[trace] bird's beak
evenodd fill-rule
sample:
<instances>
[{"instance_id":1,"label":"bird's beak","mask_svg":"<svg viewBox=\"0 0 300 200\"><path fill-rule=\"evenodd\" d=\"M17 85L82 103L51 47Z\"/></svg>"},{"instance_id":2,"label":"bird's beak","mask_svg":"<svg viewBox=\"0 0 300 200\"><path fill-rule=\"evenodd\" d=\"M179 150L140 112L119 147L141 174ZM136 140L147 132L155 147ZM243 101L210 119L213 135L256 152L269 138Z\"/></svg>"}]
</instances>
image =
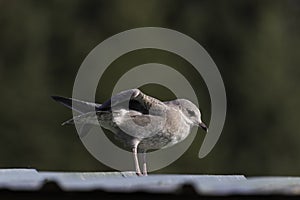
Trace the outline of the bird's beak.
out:
<instances>
[{"instance_id":1,"label":"bird's beak","mask_svg":"<svg viewBox=\"0 0 300 200\"><path fill-rule=\"evenodd\" d=\"M202 128L205 132L208 132L208 129L206 125L202 122L197 125Z\"/></svg>"}]
</instances>

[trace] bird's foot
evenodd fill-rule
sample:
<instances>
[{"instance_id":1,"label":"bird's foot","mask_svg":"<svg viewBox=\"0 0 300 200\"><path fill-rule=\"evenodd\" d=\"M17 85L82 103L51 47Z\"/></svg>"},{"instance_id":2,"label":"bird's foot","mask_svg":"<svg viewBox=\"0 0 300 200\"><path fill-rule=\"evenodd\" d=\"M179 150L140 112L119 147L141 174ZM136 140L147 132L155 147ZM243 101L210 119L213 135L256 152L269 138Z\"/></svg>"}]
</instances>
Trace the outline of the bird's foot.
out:
<instances>
[{"instance_id":1,"label":"bird's foot","mask_svg":"<svg viewBox=\"0 0 300 200\"><path fill-rule=\"evenodd\" d=\"M136 175L139 176L143 176L143 174L139 172L136 172Z\"/></svg>"},{"instance_id":2,"label":"bird's foot","mask_svg":"<svg viewBox=\"0 0 300 200\"><path fill-rule=\"evenodd\" d=\"M144 176L148 176L148 173L147 172L143 172L142 175Z\"/></svg>"}]
</instances>

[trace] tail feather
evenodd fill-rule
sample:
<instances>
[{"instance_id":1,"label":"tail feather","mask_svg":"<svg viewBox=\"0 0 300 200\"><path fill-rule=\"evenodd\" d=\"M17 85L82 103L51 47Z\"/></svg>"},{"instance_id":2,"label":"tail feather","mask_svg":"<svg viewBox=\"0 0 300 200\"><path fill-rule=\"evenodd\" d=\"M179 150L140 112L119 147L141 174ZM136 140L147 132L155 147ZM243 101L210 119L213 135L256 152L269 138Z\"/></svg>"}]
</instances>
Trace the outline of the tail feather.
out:
<instances>
[{"instance_id":1,"label":"tail feather","mask_svg":"<svg viewBox=\"0 0 300 200\"><path fill-rule=\"evenodd\" d=\"M96 125L87 123L83 123L78 125L80 126L79 130L80 129L79 133L79 137L82 138L86 136L89 132L89 131ZM74 123L74 118L70 119L62 123L62 126L67 125L75 124Z\"/></svg>"},{"instance_id":2,"label":"tail feather","mask_svg":"<svg viewBox=\"0 0 300 200\"><path fill-rule=\"evenodd\" d=\"M54 100L71 109L76 111L81 114L93 111L101 106L101 104L99 104L88 102L77 100L75 99L58 96L51 96Z\"/></svg>"},{"instance_id":3,"label":"tail feather","mask_svg":"<svg viewBox=\"0 0 300 200\"><path fill-rule=\"evenodd\" d=\"M63 126L68 125L73 125L74 123L74 119L72 118L68 120L63 122L61 125Z\"/></svg>"},{"instance_id":4,"label":"tail feather","mask_svg":"<svg viewBox=\"0 0 300 200\"><path fill-rule=\"evenodd\" d=\"M51 96L54 100L71 109L76 111L76 112L80 113L79 115L72 118L62 123L62 125L74 124L75 121L79 123L81 127L80 126L80 131L79 135L81 139L82 138L88 134L90 130L94 127L95 123L96 125L98 124L97 117L95 119L94 115L94 111L100 108L101 104L94 103L77 100L75 99L58 96Z\"/></svg>"},{"instance_id":5,"label":"tail feather","mask_svg":"<svg viewBox=\"0 0 300 200\"><path fill-rule=\"evenodd\" d=\"M92 128L99 123L97 117L94 117L94 113L93 112L89 112L84 114L78 115L62 123L62 126L67 125L74 124L76 121L80 127L79 135L81 139L82 138L87 135Z\"/></svg>"}]
</instances>

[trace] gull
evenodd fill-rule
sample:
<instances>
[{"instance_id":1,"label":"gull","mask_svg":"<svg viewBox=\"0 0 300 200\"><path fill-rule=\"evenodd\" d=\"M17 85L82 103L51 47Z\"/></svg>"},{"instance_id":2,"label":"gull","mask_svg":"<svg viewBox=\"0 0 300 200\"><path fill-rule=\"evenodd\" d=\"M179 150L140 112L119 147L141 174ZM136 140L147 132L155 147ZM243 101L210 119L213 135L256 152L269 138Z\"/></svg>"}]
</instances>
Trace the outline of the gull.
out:
<instances>
[{"instance_id":1,"label":"gull","mask_svg":"<svg viewBox=\"0 0 300 200\"><path fill-rule=\"evenodd\" d=\"M110 131L114 134L115 138L131 149L133 154L135 170L137 175L142 176L147 176L146 152L149 150L155 150L170 147L184 140L190 133L193 126L200 127L206 132L209 130L203 121L202 123L200 110L190 101L186 99L177 99L170 101L161 101L145 94L138 89L131 89L121 92L113 96L108 100L102 104L93 103L59 96L51 96L54 100L79 113L79 114L61 125L78 123L82 125L82 129L91 125L98 125ZM143 152L142 163L142 172L138 160L138 152ZM88 132L88 128L80 133L80 137L84 137Z\"/></svg>"}]
</instances>

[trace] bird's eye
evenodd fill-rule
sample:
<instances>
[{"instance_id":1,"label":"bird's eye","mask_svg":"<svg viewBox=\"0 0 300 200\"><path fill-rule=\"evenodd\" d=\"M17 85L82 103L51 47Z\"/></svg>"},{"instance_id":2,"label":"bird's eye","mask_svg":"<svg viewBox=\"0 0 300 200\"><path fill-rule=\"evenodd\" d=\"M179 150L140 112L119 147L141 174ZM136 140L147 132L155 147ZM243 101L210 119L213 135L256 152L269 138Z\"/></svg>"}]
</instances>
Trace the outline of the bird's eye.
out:
<instances>
[{"instance_id":1,"label":"bird's eye","mask_svg":"<svg viewBox=\"0 0 300 200\"><path fill-rule=\"evenodd\" d=\"M195 112L191 110L187 109L188 114L191 116L195 116Z\"/></svg>"}]
</instances>

